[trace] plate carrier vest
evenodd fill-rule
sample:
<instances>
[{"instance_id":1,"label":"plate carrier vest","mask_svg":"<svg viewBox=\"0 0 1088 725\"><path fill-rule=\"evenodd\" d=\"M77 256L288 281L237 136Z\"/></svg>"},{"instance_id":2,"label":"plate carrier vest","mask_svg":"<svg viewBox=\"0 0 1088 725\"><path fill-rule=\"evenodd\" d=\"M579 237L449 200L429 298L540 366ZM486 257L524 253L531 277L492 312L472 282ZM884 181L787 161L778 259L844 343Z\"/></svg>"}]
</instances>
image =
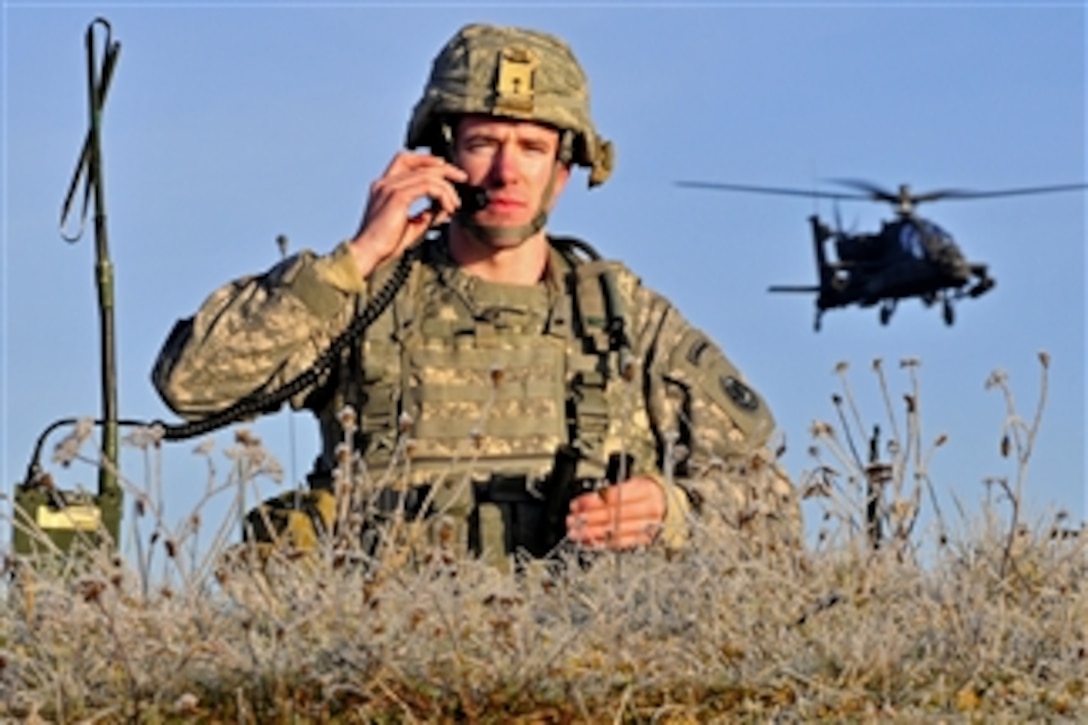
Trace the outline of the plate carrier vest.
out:
<instances>
[{"instance_id":1,"label":"plate carrier vest","mask_svg":"<svg viewBox=\"0 0 1088 725\"><path fill-rule=\"evenodd\" d=\"M616 288L620 263L600 259L592 247L574 238L548 237L552 249L546 283L529 287L488 283L464 272L450 259L442 237L431 238L394 300L343 358L333 409L349 405L359 412L355 446L365 468L365 479L385 495L390 488L407 496L426 489L429 512L440 512L468 529L461 532L470 550L509 554L519 547L540 556L540 517L559 449L576 450L575 479L600 482L622 453L626 479L656 462L656 443L645 417L625 412L641 398L640 385L629 383L621 373L630 370L623 305ZM388 262L373 273L367 289L380 290L394 266ZM325 461L333 460L329 432L325 431Z\"/></svg>"}]
</instances>

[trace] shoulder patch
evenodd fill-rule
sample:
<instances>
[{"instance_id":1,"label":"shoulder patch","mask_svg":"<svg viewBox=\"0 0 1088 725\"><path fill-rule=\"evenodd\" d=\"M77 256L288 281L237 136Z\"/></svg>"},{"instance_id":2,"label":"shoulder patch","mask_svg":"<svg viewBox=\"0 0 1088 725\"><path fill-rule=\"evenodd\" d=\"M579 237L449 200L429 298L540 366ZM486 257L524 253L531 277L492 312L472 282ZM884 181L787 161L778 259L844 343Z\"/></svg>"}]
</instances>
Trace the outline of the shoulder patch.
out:
<instances>
[{"instance_id":1,"label":"shoulder patch","mask_svg":"<svg viewBox=\"0 0 1088 725\"><path fill-rule=\"evenodd\" d=\"M668 360L666 376L686 385L694 397L703 400L724 413L745 436L753 440L763 440L773 429L773 418L768 407L757 392L744 381L741 373L726 357L718 346L699 330L688 328L675 342Z\"/></svg>"}]
</instances>

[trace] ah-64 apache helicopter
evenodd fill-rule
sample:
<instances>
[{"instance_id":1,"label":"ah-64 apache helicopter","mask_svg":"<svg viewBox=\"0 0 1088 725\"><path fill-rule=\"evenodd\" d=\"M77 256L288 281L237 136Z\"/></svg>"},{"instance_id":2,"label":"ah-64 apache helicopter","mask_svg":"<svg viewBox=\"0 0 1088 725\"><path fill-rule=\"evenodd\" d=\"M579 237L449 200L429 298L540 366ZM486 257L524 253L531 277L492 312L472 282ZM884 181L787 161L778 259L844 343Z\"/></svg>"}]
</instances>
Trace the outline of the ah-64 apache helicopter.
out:
<instances>
[{"instance_id":1,"label":"ah-64 apache helicopter","mask_svg":"<svg viewBox=\"0 0 1088 725\"><path fill-rule=\"evenodd\" d=\"M951 326L955 320L954 300L978 297L994 287L995 281L984 264L968 260L948 232L936 223L915 214L915 207L920 203L946 199L974 199L1088 189L1088 184L1073 184L986 191L973 191L949 189L914 194L906 184L892 192L865 181L847 179L833 182L857 190L851 193L693 181L676 182L682 187L801 196L839 200L886 201L895 207L896 219L884 223L877 233L851 233L843 230L837 216L834 230L816 215L809 216L819 280L817 285L774 285L768 291L816 293L816 315L813 329L819 331L823 314L826 310L854 305L865 307L880 305L879 318L882 324L888 323L900 299L918 298L928 307L940 300L944 322ZM829 242L834 242L835 258L830 259L825 246Z\"/></svg>"}]
</instances>

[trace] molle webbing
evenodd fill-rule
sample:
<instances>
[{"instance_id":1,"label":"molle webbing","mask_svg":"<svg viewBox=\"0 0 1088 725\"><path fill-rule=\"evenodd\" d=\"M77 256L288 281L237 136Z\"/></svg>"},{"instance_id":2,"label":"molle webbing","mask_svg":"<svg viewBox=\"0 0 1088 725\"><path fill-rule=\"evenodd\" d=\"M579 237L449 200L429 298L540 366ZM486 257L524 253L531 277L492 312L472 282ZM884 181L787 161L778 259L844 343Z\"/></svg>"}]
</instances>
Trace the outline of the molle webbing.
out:
<instances>
[{"instance_id":1,"label":"molle webbing","mask_svg":"<svg viewBox=\"0 0 1088 725\"><path fill-rule=\"evenodd\" d=\"M536 335L534 347L528 347L529 336L517 335L501 338L512 347L499 346L479 348L413 349L409 354L414 380L404 394L404 405L414 414L412 468L434 467L437 474L450 469L475 469L484 475L491 472L520 473L542 478L550 468L556 450L566 439L566 419L564 407L563 350L560 342Z\"/></svg>"},{"instance_id":2,"label":"molle webbing","mask_svg":"<svg viewBox=\"0 0 1088 725\"><path fill-rule=\"evenodd\" d=\"M371 470L377 472L384 469L393 459L401 431L401 392L404 388L406 371L401 366L401 341L410 337L415 305L415 297L419 294L423 265L416 262L403 289L396 296L393 304L366 330L362 344L362 393L357 404L361 443L359 449ZM367 290L380 290L395 266L387 263L374 272L368 281Z\"/></svg>"},{"instance_id":3,"label":"molle webbing","mask_svg":"<svg viewBox=\"0 0 1088 725\"><path fill-rule=\"evenodd\" d=\"M609 331L612 325L613 311L609 304L608 288L615 283L607 277L613 273L608 262L595 259L574 266L573 305L575 311L575 333L580 340L582 356L573 360L570 392L571 442L580 455L576 471L576 478L598 478L604 475L607 456L605 443L613 413L610 409L607 387L617 370L610 362L614 344Z\"/></svg>"},{"instance_id":4,"label":"molle webbing","mask_svg":"<svg viewBox=\"0 0 1088 725\"><path fill-rule=\"evenodd\" d=\"M616 374L610 330L613 322L604 277L614 272L609 262L580 260L569 245L557 244L552 260L564 266L555 276L565 286L549 304L540 286L519 290L511 285L489 285L457 270L432 247L427 261L417 266L393 306L366 331L362 355L364 395L359 409L365 460L372 473L383 472L392 460L400 436L409 435L408 456L412 483L421 483L434 476L460 472L477 477L491 472L539 478L547 474L559 446L572 442L581 454L578 477L603 476L607 457L605 445L611 417L607 387ZM368 286L381 286L381 269Z\"/></svg>"}]
</instances>

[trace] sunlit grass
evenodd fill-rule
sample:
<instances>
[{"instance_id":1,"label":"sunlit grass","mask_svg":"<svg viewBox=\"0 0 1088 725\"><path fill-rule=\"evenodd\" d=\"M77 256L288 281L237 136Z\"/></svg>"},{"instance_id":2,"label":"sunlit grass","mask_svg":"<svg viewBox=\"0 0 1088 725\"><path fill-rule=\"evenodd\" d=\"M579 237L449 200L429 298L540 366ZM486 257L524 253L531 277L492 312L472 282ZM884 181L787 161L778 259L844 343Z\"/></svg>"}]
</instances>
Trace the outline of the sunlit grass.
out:
<instances>
[{"instance_id":1,"label":"sunlit grass","mask_svg":"<svg viewBox=\"0 0 1088 725\"><path fill-rule=\"evenodd\" d=\"M125 561L105 550L65 563L63 575L9 559L10 583L0 619L0 716L65 722L192 720L261 722L314 721L642 722L787 721L1084 720L1088 715L1088 533L1065 514L1034 522L1023 520L1030 459L1045 399L1047 360L1041 357L1043 391L1030 418L1019 416L1006 378L995 374L989 384L1008 401L1003 447L1013 473L989 484L1003 495L943 513L928 472L933 455L955 456L954 442L926 441L919 421L917 361L904 361L895 378L906 377L907 392L893 394L881 363L873 366L889 410L878 437L855 408L848 369L841 367L842 391L832 399L838 420L813 424L813 467L796 483L821 514L805 552L753 546L744 518L731 513L694 520L692 542L678 555L654 550L568 558L561 574L533 566L520 577L450 556L389 557L362 568L333 540L309 556L242 550L231 530L202 534L199 509L172 521L155 494L157 483L129 487L128 534L141 542L136 555ZM228 462L220 482L210 482L203 504L278 473L277 464L252 436L241 434L223 456ZM934 524L918 526L923 508ZM155 456L154 442L135 440Z\"/></svg>"}]
</instances>

